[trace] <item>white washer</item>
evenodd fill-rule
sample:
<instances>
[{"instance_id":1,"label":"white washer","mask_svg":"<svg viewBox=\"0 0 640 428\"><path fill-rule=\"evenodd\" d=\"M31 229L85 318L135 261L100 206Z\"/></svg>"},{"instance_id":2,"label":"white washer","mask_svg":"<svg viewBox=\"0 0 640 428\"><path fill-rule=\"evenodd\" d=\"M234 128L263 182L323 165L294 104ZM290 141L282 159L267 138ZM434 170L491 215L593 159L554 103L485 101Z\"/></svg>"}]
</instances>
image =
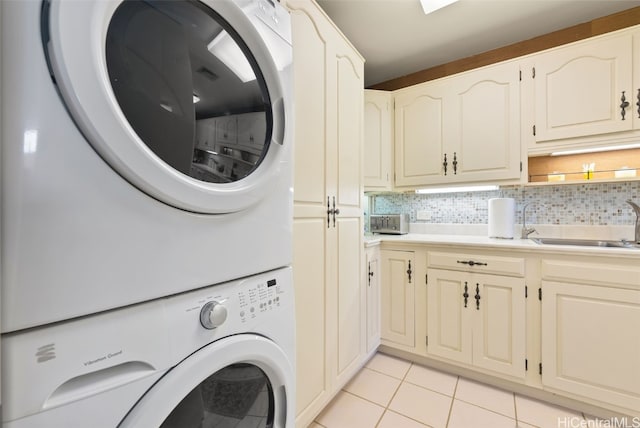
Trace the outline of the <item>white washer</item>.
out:
<instances>
[{"instance_id":1,"label":"white washer","mask_svg":"<svg viewBox=\"0 0 640 428\"><path fill-rule=\"evenodd\" d=\"M3 336L3 367L2 415L4 428L67 428L71 427L120 428L158 427L171 428L252 426L257 427L295 427L295 392L294 299L290 267L245 279L27 331ZM211 310L213 301L218 304Z\"/></svg>"},{"instance_id":2,"label":"white washer","mask_svg":"<svg viewBox=\"0 0 640 428\"><path fill-rule=\"evenodd\" d=\"M46 1L1 1L2 98L2 329L4 333L57 322L239 278L289 265L291 261L292 178L291 159L292 134L290 17L284 8L272 0L132 1Z\"/></svg>"}]
</instances>

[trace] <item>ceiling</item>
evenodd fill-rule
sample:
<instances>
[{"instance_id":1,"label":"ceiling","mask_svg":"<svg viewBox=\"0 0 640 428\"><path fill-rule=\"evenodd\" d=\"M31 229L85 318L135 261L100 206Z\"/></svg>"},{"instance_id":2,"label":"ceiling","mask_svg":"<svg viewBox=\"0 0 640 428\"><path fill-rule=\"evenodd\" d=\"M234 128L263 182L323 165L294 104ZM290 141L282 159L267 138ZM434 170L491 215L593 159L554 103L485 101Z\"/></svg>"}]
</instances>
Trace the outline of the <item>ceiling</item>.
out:
<instances>
[{"instance_id":1,"label":"ceiling","mask_svg":"<svg viewBox=\"0 0 640 428\"><path fill-rule=\"evenodd\" d=\"M525 40L634 7L640 6L640 0L463 0L425 16L418 0L317 0L318 3L365 58L365 83L366 87L398 77Z\"/></svg>"}]
</instances>

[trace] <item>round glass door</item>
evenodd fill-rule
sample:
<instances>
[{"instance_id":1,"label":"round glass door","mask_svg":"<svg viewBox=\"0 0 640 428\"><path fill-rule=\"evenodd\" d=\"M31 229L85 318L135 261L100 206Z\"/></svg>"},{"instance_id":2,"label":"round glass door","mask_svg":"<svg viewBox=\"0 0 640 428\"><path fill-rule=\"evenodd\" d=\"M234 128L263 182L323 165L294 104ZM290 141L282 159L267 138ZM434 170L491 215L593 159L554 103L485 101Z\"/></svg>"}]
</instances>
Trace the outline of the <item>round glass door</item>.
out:
<instances>
[{"instance_id":1,"label":"round glass door","mask_svg":"<svg viewBox=\"0 0 640 428\"><path fill-rule=\"evenodd\" d=\"M200 349L166 372L140 399L120 423L119 428L159 427L166 428L252 427L293 426L295 419L295 371L284 351L268 339L252 334L240 334L223 338Z\"/></svg>"},{"instance_id":2,"label":"round glass door","mask_svg":"<svg viewBox=\"0 0 640 428\"><path fill-rule=\"evenodd\" d=\"M210 376L203 381L186 396L161 424L159 428L202 428L207 427L234 428L240 426L249 426L259 428L273 427L274 415L274 400L272 386L268 378L260 368L254 365L244 363L230 365Z\"/></svg>"},{"instance_id":3,"label":"round glass door","mask_svg":"<svg viewBox=\"0 0 640 428\"><path fill-rule=\"evenodd\" d=\"M159 201L184 210L201 213L227 213L243 210L268 197L276 181L289 174L282 166L289 163L290 152L287 143L291 137L284 124L292 106L285 96L290 90L291 45L263 22L257 2L215 1L126 0L118 2L70 2L50 0L43 11L43 39L52 75L69 112L84 137L110 166L130 183ZM279 23L289 29L288 16L284 15ZM289 62L282 63L278 58L288 58Z\"/></svg>"},{"instance_id":4,"label":"round glass door","mask_svg":"<svg viewBox=\"0 0 640 428\"><path fill-rule=\"evenodd\" d=\"M106 46L106 63L113 92L124 115L136 133L151 151L170 166L188 176L205 182L226 183L239 180L250 174L262 160L269 146L272 122L269 94L262 74L252 53L237 32L215 11L198 2L149 0L145 1L125 1L116 9L108 28Z\"/></svg>"}]
</instances>

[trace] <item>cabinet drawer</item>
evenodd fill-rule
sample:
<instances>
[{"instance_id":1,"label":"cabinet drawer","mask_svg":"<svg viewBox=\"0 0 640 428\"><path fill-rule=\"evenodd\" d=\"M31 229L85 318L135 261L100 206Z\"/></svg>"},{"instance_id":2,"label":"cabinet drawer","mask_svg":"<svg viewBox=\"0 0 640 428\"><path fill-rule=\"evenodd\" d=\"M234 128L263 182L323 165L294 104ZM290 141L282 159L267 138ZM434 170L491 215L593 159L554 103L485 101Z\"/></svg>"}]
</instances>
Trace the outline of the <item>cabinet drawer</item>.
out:
<instances>
[{"instance_id":1,"label":"cabinet drawer","mask_svg":"<svg viewBox=\"0 0 640 428\"><path fill-rule=\"evenodd\" d=\"M496 256L489 256L476 254L458 253L428 252L428 264L430 268L436 268L470 272L477 272L518 277L523 277L525 272L525 260L522 258L516 258Z\"/></svg>"},{"instance_id":2,"label":"cabinet drawer","mask_svg":"<svg viewBox=\"0 0 640 428\"><path fill-rule=\"evenodd\" d=\"M557 260L542 260L541 266L542 278L546 280L551 280L583 284L606 285L610 285L637 288L640 289L640 267L636 265L617 265L567 261Z\"/></svg>"}]
</instances>

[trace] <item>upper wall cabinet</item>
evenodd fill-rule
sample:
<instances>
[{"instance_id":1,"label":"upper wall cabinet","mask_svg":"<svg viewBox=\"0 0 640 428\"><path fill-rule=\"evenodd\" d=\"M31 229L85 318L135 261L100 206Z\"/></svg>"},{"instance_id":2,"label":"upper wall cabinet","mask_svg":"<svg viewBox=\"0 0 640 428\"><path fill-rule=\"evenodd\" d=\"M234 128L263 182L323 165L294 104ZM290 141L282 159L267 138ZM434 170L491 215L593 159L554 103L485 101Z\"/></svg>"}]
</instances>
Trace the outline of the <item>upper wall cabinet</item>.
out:
<instances>
[{"instance_id":1,"label":"upper wall cabinet","mask_svg":"<svg viewBox=\"0 0 640 428\"><path fill-rule=\"evenodd\" d=\"M387 91L365 90L364 123L364 183L365 191L392 191L393 178L392 161L393 142L392 138L393 104L392 93Z\"/></svg>"},{"instance_id":2,"label":"upper wall cabinet","mask_svg":"<svg viewBox=\"0 0 640 428\"><path fill-rule=\"evenodd\" d=\"M414 187L435 184L516 180L520 177L521 148L520 131L520 70L517 62L506 62L398 91L395 100L395 111L396 187Z\"/></svg>"},{"instance_id":3,"label":"upper wall cabinet","mask_svg":"<svg viewBox=\"0 0 640 428\"><path fill-rule=\"evenodd\" d=\"M448 94L447 81L435 81L408 88L397 92L395 96L395 186L419 186L440 180L443 175L443 168L442 161L445 150L445 141L443 120L445 107L445 98Z\"/></svg>"},{"instance_id":4,"label":"upper wall cabinet","mask_svg":"<svg viewBox=\"0 0 640 428\"><path fill-rule=\"evenodd\" d=\"M533 135L529 148L531 153L544 152L546 147L573 145L608 140L620 141L620 135L611 134L640 128L639 108L640 79L633 77L640 73L640 64L634 65L634 31L625 30L620 32L583 41L541 53L532 57L532 68L525 73L533 83L534 122L531 131Z\"/></svg>"}]
</instances>

